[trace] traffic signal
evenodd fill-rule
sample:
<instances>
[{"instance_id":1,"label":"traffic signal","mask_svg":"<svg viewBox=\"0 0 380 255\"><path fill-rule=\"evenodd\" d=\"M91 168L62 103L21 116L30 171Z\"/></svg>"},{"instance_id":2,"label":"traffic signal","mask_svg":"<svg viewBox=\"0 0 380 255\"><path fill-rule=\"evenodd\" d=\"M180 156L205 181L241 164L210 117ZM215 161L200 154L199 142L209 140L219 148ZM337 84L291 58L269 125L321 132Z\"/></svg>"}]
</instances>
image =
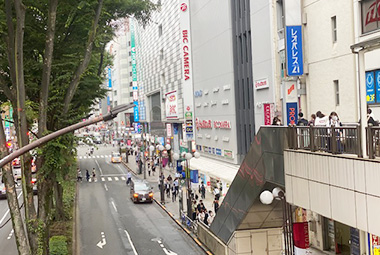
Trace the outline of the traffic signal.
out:
<instances>
[{"instance_id":1,"label":"traffic signal","mask_svg":"<svg viewBox=\"0 0 380 255\"><path fill-rule=\"evenodd\" d=\"M12 146L12 142L11 141L7 141L6 146L8 147L6 148L11 148Z\"/></svg>"}]
</instances>

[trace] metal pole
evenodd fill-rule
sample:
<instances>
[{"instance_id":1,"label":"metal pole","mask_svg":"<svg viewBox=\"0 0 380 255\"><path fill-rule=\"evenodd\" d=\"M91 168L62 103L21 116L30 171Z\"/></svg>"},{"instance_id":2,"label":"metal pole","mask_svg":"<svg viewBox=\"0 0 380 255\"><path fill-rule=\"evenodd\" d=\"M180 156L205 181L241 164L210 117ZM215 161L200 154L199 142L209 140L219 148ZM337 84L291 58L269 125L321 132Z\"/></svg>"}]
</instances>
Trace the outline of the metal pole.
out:
<instances>
[{"instance_id":1,"label":"metal pole","mask_svg":"<svg viewBox=\"0 0 380 255\"><path fill-rule=\"evenodd\" d=\"M143 140L143 144L142 148L143 154L143 161L142 159L143 165L144 179L146 179L146 159L145 154L146 140Z\"/></svg>"},{"instance_id":2,"label":"metal pole","mask_svg":"<svg viewBox=\"0 0 380 255\"><path fill-rule=\"evenodd\" d=\"M160 180L160 190L161 200L161 204L165 204L164 189L164 180L163 176L162 161L162 151L160 151L160 178L159 176Z\"/></svg>"},{"instance_id":3,"label":"metal pole","mask_svg":"<svg viewBox=\"0 0 380 255\"><path fill-rule=\"evenodd\" d=\"M191 190L190 173L190 165L189 160L186 160L186 177L187 195L187 215L191 220L192 218L192 209L191 194Z\"/></svg>"}]
</instances>

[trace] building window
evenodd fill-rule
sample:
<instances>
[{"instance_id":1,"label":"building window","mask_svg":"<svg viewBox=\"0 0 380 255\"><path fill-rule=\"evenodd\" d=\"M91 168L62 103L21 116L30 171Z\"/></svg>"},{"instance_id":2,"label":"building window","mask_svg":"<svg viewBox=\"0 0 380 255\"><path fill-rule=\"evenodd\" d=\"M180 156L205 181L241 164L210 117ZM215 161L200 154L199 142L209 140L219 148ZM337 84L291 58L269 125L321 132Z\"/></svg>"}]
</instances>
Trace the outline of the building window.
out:
<instances>
[{"instance_id":1,"label":"building window","mask_svg":"<svg viewBox=\"0 0 380 255\"><path fill-rule=\"evenodd\" d=\"M116 107L118 105L116 100L115 102L114 100L114 107Z\"/></svg>"},{"instance_id":2,"label":"building window","mask_svg":"<svg viewBox=\"0 0 380 255\"><path fill-rule=\"evenodd\" d=\"M151 115L151 121L161 121L161 106L160 93L155 93L157 94L153 94L150 99L151 99L151 103L152 109L151 107L151 112L150 117Z\"/></svg>"},{"instance_id":3,"label":"building window","mask_svg":"<svg viewBox=\"0 0 380 255\"><path fill-rule=\"evenodd\" d=\"M283 0L277 0L277 26L279 39L283 39L285 34L284 32L285 24L284 9Z\"/></svg>"},{"instance_id":4,"label":"building window","mask_svg":"<svg viewBox=\"0 0 380 255\"><path fill-rule=\"evenodd\" d=\"M365 73L366 87L366 98L367 104L380 104L380 69L372 71L369 71Z\"/></svg>"},{"instance_id":5,"label":"building window","mask_svg":"<svg viewBox=\"0 0 380 255\"><path fill-rule=\"evenodd\" d=\"M164 58L164 51L162 48L160 51L160 60L162 61Z\"/></svg>"},{"instance_id":6,"label":"building window","mask_svg":"<svg viewBox=\"0 0 380 255\"><path fill-rule=\"evenodd\" d=\"M130 92L130 97L133 97L133 92Z\"/></svg>"},{"instance_id":7,"label":"building window","mask_svg":"<svg viewBox=\"0 0 380 255\"><path fill-rule=\"evenodd\" d=\"M117 91L115 89L114 94L114 96L117 96Z\"/></svg>"},{"instance_id":8,"label":"building window","mask_svg":"<svg viewBox=\"0 0 380 255\"><path fill-rule=\"evenodd\" d=\"M339 97L339 82L338 80L334 80L334 88L335 94L334 92L335 96L335 102L336 106L339 106L340 102Z\"/></svg>"},{"instance_id":9,"label":"building window","mask_svg":"<svg viewBox=\"0 0 380 255\"><path fill-rule=\"evenodd\" d=\"M133 82L130 82L130 87L134 86L133 85Z\"/></svg>"},{"instance_id":10,"label":"building window","mask_svg":"<svg viewBox=\"0 0 380 255\"><path fill-rule=\"evenodd\" d=\"M158 27L158 33L159 37L161 37L163 33L163 28L161 23Z\"/></svg>"},{"instance_id":11,"label":"building window","mask_svg":"<svg viewBox=\"0 0 380 255\"><path fill-rule=\"evenodd\" d=\"M131 51L129 51L129 56L131 56Z\"/></svg>"},{"instance_id":12,"label":"building window","mask_svg":"<svg viewBox=\"0 0 380 255\"><path fill-rule=\"evenodd\" d=\"M337 42L337 23L336 16L334 16L331 18L332 32L332 39L333 43Z\"/></svg>"},{"instance_id":13,"label":"building window","mask_svg":"<svg viewBox=\"0 0 380 255\"><path fill-rule=\"evenodd\" d=\"M362 32L363 34L374 30L380 29L380 4L378 0L362 0L361 3L361 12Z\"/></svg>"},{"instance_id":14,"label":"building window","mask_svg":"<svg viewBox=\"0 0 380 255\"><path fill-rule=\"evenodd\" d=\"M131 41L128 41L128 46L131 46Z\"/></svg>"}]
</instances>

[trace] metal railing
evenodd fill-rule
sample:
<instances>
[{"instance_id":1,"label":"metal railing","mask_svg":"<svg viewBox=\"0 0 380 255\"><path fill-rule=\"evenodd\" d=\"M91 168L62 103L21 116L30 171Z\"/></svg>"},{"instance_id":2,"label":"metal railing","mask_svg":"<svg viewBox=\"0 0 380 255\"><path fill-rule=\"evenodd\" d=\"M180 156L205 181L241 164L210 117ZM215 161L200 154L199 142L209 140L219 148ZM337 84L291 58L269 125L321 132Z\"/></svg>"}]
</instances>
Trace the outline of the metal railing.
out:
<instances>
[{"instance_id":1,"label":"metal railing","mask_svg":"<svg viewBox=\"0 0 380 255\"><path fill-rule=\"evenodd\" d=\"M185 212L181 210L181 224L185 227L190 231L196 235L197 235L198 223L196 220L194 221L187 216Z\"/></svg>"},{"instance_id":2,"label":"metal railing","mask_svg":"<svg viewBox=\"0 0 380 255\"><path fill-rule=\"evenodd\" d=\"M313 151L321 151L334 154L355 154L362 158L361 145L360 126L355 126L322 127L308 126L289 126L289 149L301 149ZM372 137L373 144L379 147L380 139L380 127L374 131L372 127L371 131L373 135L366 138Z\"/></svg>"}]
</instances>

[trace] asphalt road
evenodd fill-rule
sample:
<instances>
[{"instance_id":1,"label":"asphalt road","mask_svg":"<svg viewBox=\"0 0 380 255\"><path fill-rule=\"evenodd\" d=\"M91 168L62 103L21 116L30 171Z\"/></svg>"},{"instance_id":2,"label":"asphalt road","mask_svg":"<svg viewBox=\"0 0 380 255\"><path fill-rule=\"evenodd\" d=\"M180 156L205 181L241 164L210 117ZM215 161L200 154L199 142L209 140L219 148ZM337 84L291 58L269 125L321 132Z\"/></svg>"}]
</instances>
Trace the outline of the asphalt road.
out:
<instances>
[{"instance_id":1,"label":"asphalt road","mask_svg":"<svg viewBox=\"0 0 380 255\"><path fill-rule=\"evenodd\" d=\"M156 204L134 204L129 198L129 187L124 183L127 170L122 164L114 164L110 163L111 152L116 149L111 146L105 147L101 144L98 150L95 150L94 157L83 157L89 148L85 146L78 149L79 166L83 173L84 180L79 185L77 230L78 234L78 250L81 255L102 255L107 254L111 255L131 254L135 255L154 254L174 255L179 254L205 254L188 235ZM94 167L96 171L97 181L88 183L85 179L85 170L87 169L91 172Z\"/></svg>"}]
</instances>

